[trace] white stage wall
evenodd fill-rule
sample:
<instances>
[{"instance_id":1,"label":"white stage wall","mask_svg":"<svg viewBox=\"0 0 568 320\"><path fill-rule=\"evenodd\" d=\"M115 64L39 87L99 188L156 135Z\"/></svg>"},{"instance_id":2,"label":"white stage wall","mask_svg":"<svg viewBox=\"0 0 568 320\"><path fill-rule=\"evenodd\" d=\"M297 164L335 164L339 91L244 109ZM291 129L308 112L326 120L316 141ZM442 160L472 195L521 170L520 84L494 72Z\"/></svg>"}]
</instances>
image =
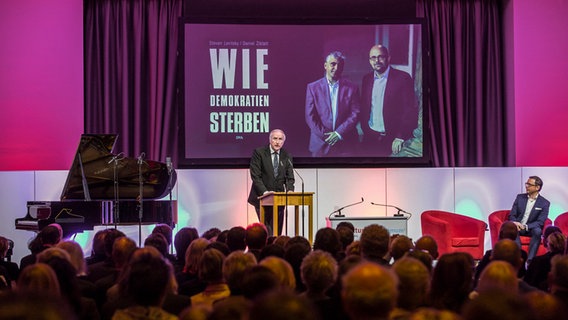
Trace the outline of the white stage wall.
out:
<instances>
[{"instance_id":1,"label":"white stage wall","mask_svg":"<svg viewBox=\"0 0 568 320\"><path fill-rule=\"evenodd\" d=\"M373 205L371 203L394 205L414 214L408 221L408 235L415 240L421 236L420 215L424 210L437 209L454 212L487 221L487 216L493 211L510 208L516 194L524 191L524 183L529 175L539 175L544 181L542 195L551 201L550 219L554 220L562 212L568 211L568 189L564 186L568 178L568 167L516 167L512 168L411 168L349 169L298 169L299 173L304 180L305 192L314 192L314 233L320 228L325 226L325 218L337 209L364 199L363 203L341 210L348 217L367 217L393 215L396 209ZM236 225L245 226L257 220L254 208L246 203L251 182L247 169L186 169L177 171L178 181L171 196L178 201L178 227L193 226L201 233L212 227L227 229ZM0 172L0 208L3 222L0 226L0 234L15 241L13 260L17 262L28 253L27 242L34 236L33 232L16 230L14 220L26 216L26 201L58 201L68 171L24 171ZM86 232L77 236L77 241L83 245L87 255L90 251L90 241L93 232ZM132 227L124 231L138 242L138 227ZM288 225L288 235L293 233L293 207L289 207L291 215ZM296 176L296 191L301 191L301 179ZM151 227L144 227L142 234L142 240L150 232ZM485 238L485 248L490 248L489 230ZM307 220L307 208L305 214Z\"/></svg>"}]
</instances>

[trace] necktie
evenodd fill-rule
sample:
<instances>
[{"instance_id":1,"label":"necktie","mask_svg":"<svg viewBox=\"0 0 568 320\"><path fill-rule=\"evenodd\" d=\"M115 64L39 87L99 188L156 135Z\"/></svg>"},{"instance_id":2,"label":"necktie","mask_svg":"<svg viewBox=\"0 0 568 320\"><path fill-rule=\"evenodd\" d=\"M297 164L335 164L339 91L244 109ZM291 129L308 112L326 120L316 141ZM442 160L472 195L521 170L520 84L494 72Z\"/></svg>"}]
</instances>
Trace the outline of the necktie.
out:
<instances>
[{"instance_id":1,"label":"necktie","mask_svg":"<svg viewBox=\"0 0 568 320\"><path fill-rule=\"evenodd\" d=\"M278 174L279 161L279 157L277 152L274 152L273 164L274 176L276 177Z\"/></svg>"}]
</instances>

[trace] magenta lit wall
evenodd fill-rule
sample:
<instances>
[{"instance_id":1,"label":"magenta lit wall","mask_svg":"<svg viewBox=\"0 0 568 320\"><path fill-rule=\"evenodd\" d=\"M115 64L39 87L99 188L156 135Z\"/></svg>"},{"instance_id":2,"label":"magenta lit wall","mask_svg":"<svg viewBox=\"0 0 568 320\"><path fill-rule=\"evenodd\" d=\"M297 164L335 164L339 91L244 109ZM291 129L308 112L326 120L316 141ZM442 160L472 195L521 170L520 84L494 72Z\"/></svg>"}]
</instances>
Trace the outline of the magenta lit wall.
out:
<instances>
[{"instance_id":1,"label":"magenta lit wall","mask_svg":"<svg viewBox=\"0 0 568 320\"><path fill-rule=\"evenodd\" d=\"M564 166L568 165L568 69L568 60L566 56L568 49L568 37L565 33L568 29L568 1L555 0L539 2L528 0L512 0L514 23L514 88L516 155L516 166Z\"/></svg>"},{"instance_id":2,"label":"magenta lit wall","mask_svg":"<svg viewBox=\"0 0 568 320\"><path fill-rule=\"evenodd\" d=\"M79 0L20 0L16 1L0 1L0 118L3 122L0 126L0 171L69 169L83 127L83 2Z\"/></svg>"},{"instance_id":3,"label":"magenta lit wall","mask_svg":"<svg viewBox=\"0 0 568 320\"><path fill-rule=\"evenodd\" d=\"M0 120L0 171L21 170L65 170L69 168L83 128L83 9L81 0L29 0L7 1L0 1ZM513 44L514 52L506 62L512 69L514 83L507 86L509 100L513 100L514 110L510 124L512 139L513 166L568 166L567 136L568 112L568 61L564 56L568 50L568 37L564 36L568 28L568 1L556 0L537 2L526 0L510 0L506 14L512 16L512 31L505 34L505 42Z\"/></svg>"}]
</instances>

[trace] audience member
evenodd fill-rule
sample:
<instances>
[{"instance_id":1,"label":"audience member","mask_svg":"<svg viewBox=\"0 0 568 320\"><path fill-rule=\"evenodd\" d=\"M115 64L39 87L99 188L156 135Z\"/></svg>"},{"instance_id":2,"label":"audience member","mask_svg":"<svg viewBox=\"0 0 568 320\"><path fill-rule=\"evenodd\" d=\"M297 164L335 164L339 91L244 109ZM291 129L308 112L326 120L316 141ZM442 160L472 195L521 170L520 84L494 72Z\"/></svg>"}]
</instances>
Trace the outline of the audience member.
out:
<instances>
[{"instance_id":1,"label":"audience member","mask_svg":"<svg viewBox=\"0 0 568 320\"><path fill-rule=\"evenodd\" d=\"M259 261L259 265L265 266L273 272L276 276L279 281L280 285L285 288L292 290L296 290L296 279L292 268L290 264L285 260L281 258L273 256L271 256Z\"/></svg>"},{"instance_id":2,"label":"audience member","mask_svg":"<svg viewBox=\"0 0 568 320\"><path fill-rule=\"evenodd\" d=\"M313 250L320 250L325 251L329 253L338 261L344 258L345 254L342 249L342 244L337 229L327 228L328 227L319 229L316 233L313 245Z\"/></svg>"},{"instance_id":3,"label":"audience member","mask_svg":"<svg viewBox=\"0 0 568 320\"><path fill-rule=\"evenodd\" d=\"M415 242L415 249L418 250L424 250L426 251L431 255L433 260L437 260L439 256L438 250L438 246L436 240L430 235L425 235L421 237Z\"/></svg>"},{"instance_id":4,"label":"audience member","mask_svg":"<svg viewBox=\"0 0 568 320\"><path fill-rule=\"evenodd\" d=\"M339 235L340 241L342 245L342 251L345 252L345 251L350 244L354 241L354 234L353 230L346 226L338 226L336 229Z\"/></svg>"},{"instance_id":5,"label":"audience member","mask_svg":"<svg viewBox=\"0 0 568 320\"><path fill-rule=\"evenodd\" d=\"M209 229L202 234L201 237L206 239L210 241L216 241L217 236L221 233L221 230L219 228L213 227Z\"/></svg>"},{"instance_id":6,"label":"audience member","mask_svg":"<svg viewBox=\"0 0 568 320\"><path fill-rule=\"evenodd\" d=\"M250 312L249 319L252 320L268 319L275 320L318 320L319 318L316 311L311 303L305 298L298 295L291 291L282 289L273 291L261 296L252 306Z\"/></svg>"},{"instance_id":7,"label":"audience member","mask_svg":"<svg viewBox=\"0 0 568 320\"><path fill-rule=\"evenodd\" d=\"M44 263L36 263L27 267L20 273L15 290L23 295L34 294L42 296L59 297L61 296L59 283L56 274L50 266Z\"/></svg>"},{"instance_id":8,"label":"audience member","mask_svg":"<svg viewBox=\"0 0 568 320\"><path fill-rule=\"evenodd\" d=\"M509 239L502 239L496 243L494 248L491 254L490 261L503 261L509 263L514 269L518 276L518 270L522 267L524 263L523 259L521 255L521 251L516 241ZM536 288L519 279L517 282L518 284L518 289L519 293L524 293L536 290Z\"/></svg>"},{"instance_id":9,"label":"audience member","mask_svg":"<svg viewBox=\"0 0 568 320\"><path fill-rule=\"evenodd\" d=\"M468 299L469 294L473 289L473 280L474 260L470 254L461 252L443 254L438 261L433 271L429 295L430 305L435 308L442 309L447 309L459 313L463 305Z\"/></svg>"},{"instance_id":10,"label":"audience member","mask_svg":"<svg viewBox=\"0 0 568 320\"><path fill-rule=\"evenodd\" d=\"M46 295L36 292L10 292L0 297L0 317L4 320L20 320L24 319L43 320L58 320L62 319L69 320L80 320L68 305L66 301L57 295Z\"/></svg>"},{"instance_id":11,"label":"audience member","mask_svg":"<svg viewBox=\"0 0 568 320\"><path fill-rule=\"evenodd\" d=\"M37 262L41 262L50 266L54 271L58 281L61 295L69 304L79 319L91 319L95 320L100 318L97 306L94 299L88 298L81 295L76 275L76 271L70 261L70 257L68 253L62 249L56 247L52 247L44 250L37 255Z\"/></svg>"},{"instance_id":12,"label":"audience member","mask_svg":"<svg viewBox=\"0 0 568 320\"><path fill-rule=\"evenodd\" d=\"M99 306L103 305L105 301L112 301L118 299L118 288L117 286L114 293L110 288L116 285L120 281L120 277L124 276L124 270L128 264L132 255L137 248L136 242L125 236L123 236L118 238L114 241L111 253L111 258L114 268L106 275L102 277L95 282L96 292L96 300Z\"/></svg>"},{"instance_id":13,"label":"audience member","mask_svg":"<svg viewBox=\"0 0 568 320\"><path fill-rule=\"evenodd\" d=\"M245 275L249 270L249 269L257 264L256 259L252 253L246 253L243 251L234 251L225 258L223 265L223 277L225 281L229 287L232 296L241 295L243 290L243 280Z\"/></svg>"},{"instance_id":14,"label":"audience member","mask_svg":"<svg viewBox=\"0 0 568 320\"><path fill-rule=\"evenodd\" d=\"M505 221L501 226L499 231L498 238L500 240L505 239L509 239L515 241L518 235L518 229L514 222L510 221ZM477 265L475 273L474 286L476 285L480 275L484 268L488 265L491 260L492 251L491 249L486 251L484 255ZM518 277L523 278L526 272L525 263L527 259L527 252L521 249L521 256L523 260L518 270Z\"/></svg>"},{"instance_id":15,"label":"audience member","mask_svg":"<svg viewBox=\"0 0 568 320\"><path fill-rule=\"evenodd\" d=\"M93 237L91 253L90 257L85 258L87 265L90 265L99 262L103 261L106 259L104 239L106 235L107 229L103 229L97 231Z\"/></svg>"},{"instance_id":16,"label":"audience member","mask_svg":"<svg viewBox=\"0 0 568 320\"><path fill-rule=\"evenodd\" d=\"M92 264L89 267L88 279L93 282L93 283L102 278L105 277L114 272L116 272L116 267L113 261L112 254L114 242L118 238L126 236L123 232L117 229L107 229L104 239L105 260L103 261Z\"/></svg>"},{"instance_id":17,"label":"audience member","mask_svg":"<svg viewBox=\"0 0 568 320\"><path fill-rule=\"evenodd\" d=\"M342 283L342 302L345 311L351 320L362 319L388 319L389 315L394 308L398 299L397 280L390 270L384 266L368 261L360 264L351 269L343 278Z\"/></svg>"},{"instance_id":18,"label":"audience member","mask_svg":"<svg viewBox=\"0 0 568 320\"><path fill-rule=\"evenodd\" d=\"M117 320L128 319L177 319L177 316L169 313L162 308L166 295L171 289L173 277L173 270L169 262L159 253L155 247L150 246L135 250L125 271L125 275L119 283L119 292L133 303L124 309L119 309L114 313L113 318Z\"/></svg>"},{"instance_id":19,"label":"audience member","mask_svg":"<svg viewBox=\"0 0 568 320\"><path fill-rule=\"evenodd\" d=\"M529 265L524 279L528 284L544 291L548 291L548 275L551 269L551 261L554 256L565 253L566 237L560 232L553 232L546 239L546 244L547 252L543 255L534 257Z\"/></svg>"},{"instance_id":20,"label":"audience member","mask_svg":"<svg viewBox=\"0 0 568 320\"><path fill-rule=\"evenodd\" d=\"M282 258L284 258L285 252L284 248L281 246L273 243L268 245L267 245L260 251L259 256L259 261L261 261L268 257L272 256Z\"/></svg>"},{"instance_id":21,"label":"audience member","mask_svg":"<svg viewBox=\"0 0 568 320\"><path fill-rule=\"evenodd\" d=\"M62 249L68 253L70 258L71 263L76 270L77 284L81 293L81 295L89 298L96 299L96 286L92 282L88 280L87 275L87 265L83 255L83 251L81 247L77 242L70 240L66 240L59 243L56 247Z\"/></svg>"},{"instance_id":22,"label":"audience member","mask_svg":"<svg viewBox=\"0 0 568 320\"><path fill-rule=\"evenodd\" d=\"M179 293L183 295L192 296L204 290L206 285L206 283L200 280L198 275L199 271L199 266L202 255L205 249L209 245L209 240L202 238L198 238L191 242L191 243L187 249L185 257L186 261L184 268L180 273L176 274L176 279L179 286Z\"/></svg>"},{"instance_id":23,"label":"audience member","mask_svg":"<svg viewBox=\"0 0 568 320\"><path fill-rule=\"evenodd\" d=\"M0 268L5 268L5 275L6 287L11 288L13 283L18 279L19 274L20 270L17 264L13 262L7 261L5 259L10 248L10 242L7 238L0 236Z\"/></svg>"},{"instance_id":24,"label":"audience member","mask_svg":"<svg viewBox=\"0 0 568 320\"><path fill-rule=\"evenodd\" d=\"M32 264L36 262L36 255L42 251L48 248L52 247L56 245L60 242L62 237L62 233L61 226L57 224L50 224L39 231L35 238L31 241L28 247L31 253L28 255L23 257L20 262L20 270L22 270L27 266Z\"/></svg>"},{"instance_id":25,"label":"audience member","mask_svg":"<svg viewBox=\"0 0 568 320\"><path fill-rule=\"evenodd\" d=\"M535 290L530 292L523 295L524 301L529 305L536 315L538 320L555 320L562 319L566 315L568 311L556 297L549 293L539 290Z\"/></svg>"},{"instance_id":26,"label":"audience member","mask_svg":"<svg viewBox=\"0 0 568 320\"><path fill-rule=\"evenodd\" d=\"M506 291L500 290L492 290L479 295L477 298L467 301L462 312L464 320L494 319L505 320L536 320L537 318L528 304L522 299L520 295Z\"/></svg>"},{"instance_id":27,"label":"audience member","mask_svg":"<svg viewBox=\"0 0 568 320\"><path fill-rule=\"evenodd\" d=\"M230 230L222 230L217 236L215 240L215 242L220 242L224 244L226 244L228 232Z\"/></svg>"},{"instance_id":28,"label":"audience member","mask_svg":"<svg viewBox=\"0 0 568 320\"><path fill-rule=\"evenodd\" d=\"M201 305L205 306L211 310L214 302L230 296L230 291L228 286L223 279L223 265L225 257L219 250L211 248L204 251L201 258L199 266L199 279L207 284L203 292L191 296L191 306L197 306Z\"/></svg>"},{"instance_id":29,"label":"audience member","mask_svg":"<svg viewBox=\"0 0 568 320\"><path fill-rule=\"evenodd\" d=\"M564 306L564 308L568 309L568 255L557 255L552 258L551 265L551 269L549 277L549 286L551 294L561 301Z\"/></svg>"},{"instance_id":30,"label":"audience member","mask_svg":"<svg viewBox=\"0 0 568 320\"><path fill-rule=\"evenodd\" d=\"M378 263L382 265L389 265L389 262L385 258L389 251L390 235L388 230L383 226L375 224L372 224L365 227L361 233L360 242L361 253L362 257L370 261Z\"/></svg>"},{"instance_id":31,"label":"audience member","mask_svg":"<svg viewBox=\"0 0 568 320\"><path fill-rule=\"evenodd\" d=\"M320 250L315 250L304 258L301 267L301 278L307 290L301 295L309 299L314 305L322 319L345 319L346 317L341 307L341 302L339 299L335 300L327 295L328 290L337 283L338 273L338 265L336 259L328 252Z\"/></svg>"},{"instance_id":32,"label":"audience member","mask_svg":"<svg viewBox=\"0 0 568 320\"><path fill-rule=\"evenodd\" d=\"M256 256L258 262L259 258L260 252L265 245L267 244L268 232L266 228L263 224L259 223L253 223L246 228L245 239L246 244L249 252L250 252Z\"/></svg>"},{"instance_id":33,"label":"audience member","mask_svg":"<svg viewBox=\"0 0 568 320\"><path fill-rule=\"evenodd\" d=\"M251 267L249 271L244 274L242 285L242 290L243 296L249 300L249 301L253 301L271 291L281 288L281 284L279 280L272 270L265 266L260 265L256 265Z\"/></svg>"},{"instance_id":34,"label":"audience member","mask_svg":"<svg viewBox=\"0 0 568 320\"><path fill-rule=\"evenodd\" d=\"M174 246L176 253L176 259L173 265L174 269L174 273L176 274L182 271L185 264L185 254L191 242L199 237L197 229L190 227L182 227L176 234L174 238Z\"/></svg>"},{"instance_id":35,"label":"audience member","mask_svg":"<svg viewBox=\"0 0 568 320\"><path fill-rule=\"evenodd\" d=\"M280 246L284 249L285 249L287 242L291 239L289 236L285 235L281 235L277 237L276 238L274 242L275 245L279 245Z\"/></svg>"},{"instance_id":36,"label":"audience member","mask_svg":"<svg viewBox=\"0 0 568 320\"><path fill-rule=\"evenodd\" d=\"M494 260L488 264L486 268L481 273L477 287L470 295L471 298L476 298L478 295L495 290L506 292L513 294L519 294L519 288L517 274L517 270L509 263L505 261Z\"/></svg>"},{"instance_id":37,"label":"audience member","mask_svg":"<svg viewBox=\"0 0 568 320\"><path fill-rule=\"evenodd\" d=\"M429 252L424 250L413 249L406 253L407 258L408 257L414 258L416 259L423 263L424 265L428 270L431 275L433 268L433 259Z\"/></svg>"},{"instance_id":38,"label":"audience member","mask_svg":"<svg viewBox=\"0 0 568 320\"><path fill-rule=\"evenodd\" d=\"M414 258L406 256L396 260L392 267L393 272L395 273L398 279L398 286L397 288L399 293L396 305L396 309L391 313L391 320L404 318L419 308L427 306L428 293L430 286L430 272L422 262Z\"/></svg>"},{"instance_id":39,"label":"audience member","mask_svg":"<svg viewBox=\"0 0 568 320\"><path fill-rule=\"evenodd\" d=\"M214 241L212 242L211 242L207 245L206 250L213 248L219 250L225 257L229 255L231 252L229 248L226 244L226 243L218 241Z\"/></svg>"},{"instance_id":40,"label":"audience member","mask_svg":"<svg viewBox=\"0 0 568 320\"><path fill-rule=\"evenodd\" d=\"M410 238L404 235L395 235L391 241L389 254L393 261L394 262L401 258L408 252L414 248L414 244Z\"/></svg>"},{"instance_id":41,"label":"audience member","mask_svg":"<svg viewBox=\"0 0 568 320\"><path fill-rule=\"evenodd\" d=\"M226 243L229 248L230 251L232 252L240 250L244 251L246 248L246 244L245 239L246 235L246 231L243 227L239 226L237 226L230 229L229 230L227 234L227 238Z\"/></svg>"},{"instance_id":42,"label":"audience member","mask_svg":"<svg viewBox=\"0 0 568 320\"><path fill-rule=\"evenodd\" d=\"M284 258L291 266L293 270L295 276L296 284L296 291L301 292L305 291L305 287L301 280L301 265L304 258L306 256L312 251L311 247L309 243L306 238L300 237L292 237L286 245Z\"/></svg>"},{"instance_id":43,"label":"audience member","mask_svg":"<svg viewBox=\"0 0 568 320\"><path fill-rule=\"evenodd\" d=\"M349 244L345 250L345 255L348 256L352 255L356 255L360 256L361 254L360 241L356 240L358 241L354 241L350 244Z\"/></svg>"}]
</instances>

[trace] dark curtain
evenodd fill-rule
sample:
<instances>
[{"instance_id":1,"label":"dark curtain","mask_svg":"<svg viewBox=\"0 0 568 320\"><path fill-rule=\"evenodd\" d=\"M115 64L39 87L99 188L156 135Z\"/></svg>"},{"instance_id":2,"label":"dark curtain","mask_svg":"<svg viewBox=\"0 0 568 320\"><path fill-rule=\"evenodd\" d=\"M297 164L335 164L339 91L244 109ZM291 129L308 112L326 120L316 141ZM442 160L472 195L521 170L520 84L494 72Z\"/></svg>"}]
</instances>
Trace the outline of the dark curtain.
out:
<instances>
[{"instance_id":1,"label":"dark curtain","mask_svg":"<svg viewBox=\"0 0 568 320\"><path fill-rule=\"evenodd\" d=\"M425 17L429 38L432 87L429 97L429 109L432 163L437 167L456 167L507 166L506 141L506 111L503 88L504 68L502 62L502 45L500 1L488 0L417 0L418 14Z\"/></svg>"},{"instance_id":2,"label":"dark curtain","mask_svg":"<svg viewBox=\"0 0 568 320\"><path fill-rule=\"evenodd\" d=\"M176 68L176 55L178 44L178 25L182 10L182 0L84 0L85 96L85 133L118 133L119 137L114 152L124 152L126 156L135 157L144 152L149 159L164 161L167 155L177 160L177 124L176 87L177 83Z\"/></svg>"},{"instance_id":3,"label":"dark curtain","mask_svg":"<svg viewBox=\"0 0 568 320\"><path fill-rule=\"evenodd\" d=\"M133 157L145 151L148 158L163 161L167 155L177 160L178 132L176 89L176 54L178 38L178 19L182 10L182 0L85 0L85 132L90 133L120 133L116 151L122 151ZM500 2L492 0L417 0L417 9L426 21L431 55L424 54L430 60L431 90L425 97L428 101L429 134L431 138L430 153L434 167L487 166L503 166L507 165L506 141L506 111L504 102Z\"/></svg>"}]
</instances>

